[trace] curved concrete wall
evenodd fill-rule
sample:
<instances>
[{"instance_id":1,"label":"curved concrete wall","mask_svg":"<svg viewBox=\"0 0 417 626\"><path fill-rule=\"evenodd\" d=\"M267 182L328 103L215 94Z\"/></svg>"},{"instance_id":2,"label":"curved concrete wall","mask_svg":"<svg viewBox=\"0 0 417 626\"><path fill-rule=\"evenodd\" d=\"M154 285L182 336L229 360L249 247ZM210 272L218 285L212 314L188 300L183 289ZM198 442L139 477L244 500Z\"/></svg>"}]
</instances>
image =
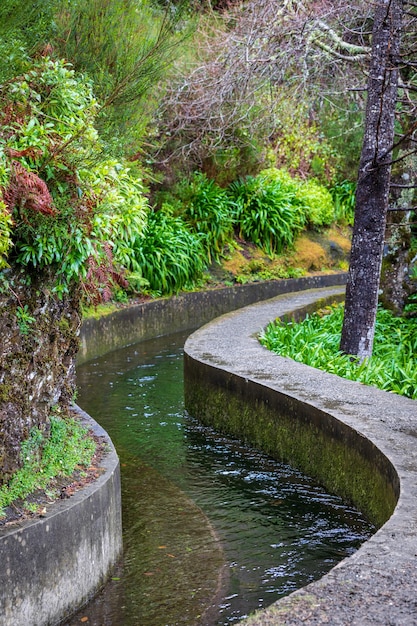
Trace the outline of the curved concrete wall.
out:
<instances>
[{"instance_id":1,"label":"curved concrete wall","mask_svg":"<svg viewBox=\"0 0 417 626\"><path fill-rule=\"evenodd\" d=\"M103 429L84 413L80 411L87 425L93 428L95 433L105 438L109 450L100 466L105 470L96 481L68 499L54 504L44 517L0 530L0 624L4 626L44 626L56 624L83 605L106 581L112 568L120 557L122 549L121 505L119 461L111 441Z\"/></svg>"},{"instance_id":2,"label":"curved concrete wall","mask_svg":"<svg viewBox=\"0 0 417 626\"><path fill-rule=\"evenodd\" d=\"M294 314L302 315L306 307L317 306L318 301L340 295L340 290L321 289L297 294L290 294L223 316L191 335L185 345L185 397L187 410L204 422L235 435L281 459L291 462L320 480L331 489L356 503L381 529L352 556L343 561L320 580L296 592L247 620L248 625L308 624L405 625L417 624L417 605L414 598L417 581L416 547L417 543L417 403L413 401L325 373L273 354L259 344L256 335L272 319Z\"/></svg>"},{"instance_id":3,"label":"curved concrete wall","mask_svg":"<svg viewBox=\"0 0 417 626\"><path fill-rule=\"evenodd\" d=\"M79 364L112 351L140 341L175 332L194 329L225 313L262 300L285 293L330 285L343 285L346 281L346 274L341 273L293 279L278 280L199 292L185 293L169 298L155 300L132 306L98 318L85 319L81 329L78 359Z\"/></svg>"},{"instance_id":4,"label":"curved concrete wall","mask_svg":"<svg viewBox=\"0 0 417 626\"><path fill-rule=\"evenodd\" d=\"M43 626L56 624L79 608L102 586L121 554L122 542L120 479L119 461L111 441L101 427L85 414L81 412L96 432L107 439L109 451L102 464L105 471L97 481L65 501L55 503L46 517L8 528L0 529L0 558L3 566L0 575L0 624L6 626ZM134 342L177 331L194 328L220 314L278 294L327 285L343 285L347 275L339 274L255 284L201 293L184 294L170 299L154 301L119 311L103 318L87 320L82 326L80 363Z\"/></svg>"}]
</instances>

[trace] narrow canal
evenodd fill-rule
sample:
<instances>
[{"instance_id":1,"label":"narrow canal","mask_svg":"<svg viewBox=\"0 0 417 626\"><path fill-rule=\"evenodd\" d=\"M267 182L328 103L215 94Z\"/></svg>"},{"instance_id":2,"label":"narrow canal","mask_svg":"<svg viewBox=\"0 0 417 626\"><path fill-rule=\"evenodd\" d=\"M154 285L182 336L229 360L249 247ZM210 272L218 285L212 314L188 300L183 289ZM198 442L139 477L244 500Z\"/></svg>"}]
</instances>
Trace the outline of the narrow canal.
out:
<instances>
[{"instance_id":1,"label":"narrow canal","mask_svg":"<svg viewBox=\"0 0 417 626\"><path fill-rule=\"evenodd\" d=\"M326 491L305 475L233 440L203 427L183 411L182 349L187 334L178 334L140 343L78 367L79 404L105 428L114 442L121 460L125 560L101 594L67 624L72 626L83 623L93 626L210 626L236 623L245 616L319 577L352 552L373 533L373 528L360 513Z\"/></svg>"}]
</instances>

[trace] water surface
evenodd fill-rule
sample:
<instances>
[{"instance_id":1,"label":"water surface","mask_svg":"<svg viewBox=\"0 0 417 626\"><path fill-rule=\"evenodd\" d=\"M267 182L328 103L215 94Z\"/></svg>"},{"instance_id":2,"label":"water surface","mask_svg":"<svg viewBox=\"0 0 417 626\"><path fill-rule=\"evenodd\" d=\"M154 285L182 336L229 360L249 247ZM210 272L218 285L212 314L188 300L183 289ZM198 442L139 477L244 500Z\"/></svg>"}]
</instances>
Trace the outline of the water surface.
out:
<instances>
[{"instance_id":1,"label":"water surface","mask_svg":"<svg viewBox=\"0 0 417 626\"><path fill-rule=\"evenodd\" d=\"M99 626L173 626L177 624L208 626L234 623L255 610L320 577L339 561L352 553L374 530L359 512L325 490L304 474L261 453L204 427L183 411L182 348L187 334L181 333L131 346L81 366L78 370L79 404L105 428L114 442L121 460L125 558L123 565L103 593L70 623L79 625L81 617L88 617L88 624Z\"/></svg>"}]
</instances>

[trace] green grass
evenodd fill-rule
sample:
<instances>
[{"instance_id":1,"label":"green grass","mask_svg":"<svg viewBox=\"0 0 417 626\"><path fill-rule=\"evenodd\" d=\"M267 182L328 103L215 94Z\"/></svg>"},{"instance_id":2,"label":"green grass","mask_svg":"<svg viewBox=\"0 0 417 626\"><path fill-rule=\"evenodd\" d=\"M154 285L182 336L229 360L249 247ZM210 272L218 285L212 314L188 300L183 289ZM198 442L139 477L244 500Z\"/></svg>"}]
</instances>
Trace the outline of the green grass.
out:
<instances>
[{"instance_id":1,"label":"green grass","mask_svg":"<svg viewBox=\"0 0 417 626\"><path fill-rule=\"evenodd\" d=\"M41 431L37 428L31 430L29 438L22 443L21 449L22 467L14 473L9 482L0 488L0 516L4 516L4 508L17 500L22 499L39 489L45 489L53 478L71 476L77 468L87 468L90 464L96 448L94 440L86 435L88 430L73 418L63 418L58 415L53 415L50 419L51 430L49 438L45 438Z\"/></svg>"},{"instance_id":2,"label":"green grass","mask_svg":"<svg viewBox=\"0 0 417 626\"><path fill-rule=\"evenodd\" d=\"M343 305L336 305L313 314L300 323L277 320L269 325L260 336L261 344L280 355L334 374L417 400L417 332L415 320L397 317L388 311L380 308L377 317L373 356L360 363L339 350L340 335L343 321Z\"/></svg>"}]
</instances>

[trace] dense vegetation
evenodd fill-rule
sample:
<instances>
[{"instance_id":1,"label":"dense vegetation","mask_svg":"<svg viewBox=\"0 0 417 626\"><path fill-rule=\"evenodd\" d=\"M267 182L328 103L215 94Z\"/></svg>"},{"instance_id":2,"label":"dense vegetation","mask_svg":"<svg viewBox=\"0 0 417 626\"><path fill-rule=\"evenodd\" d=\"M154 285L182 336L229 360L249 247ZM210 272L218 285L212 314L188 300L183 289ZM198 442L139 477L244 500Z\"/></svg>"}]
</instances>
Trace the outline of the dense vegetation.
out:
<instances>
[{"instance_id":1,"label":"dense vegetation","mask_svg":"<svg viewBox=\"0 0 417 626\"><path fill-rule=\"evenodd\" d=\"M369 27L373 9L363 0L331 9L331 3L307 2L238 1L92 0L11 0L0 5L0 319L5 348L1 360L0 418L4 424L17 424L13 432L0 436L0 457L5 477L23 462L16 442L35 437L42 449L50 433L52 406L69 407L74 387L58 368L60 359L72 373L81 302L94 305L111 299L125 303L131 298L169 294L214 284L219 267L229 264L236 254L253 256L246 267L226 275L229 282L293 276L330 267L322 256L298 264L297 245L332 228L352 226L365 99L360 85L369 59ZM401 256L401 281L409 297L407 313L415 314L417 246L412 216L415 191L399 187L387 236L387 257L392 267ZM27 404L31 391L18 384L21 375L28 384L42 374L43 358L56 366L48 390L42 390L41 410L29 420ZM332 269L346 269L346 259L336 255ZM415 174L415 161L407 154L407 177ZM50 352L41 356L40 349L46 335L50 341ZM397 180L405 173L398 164ZM6 440L15 437L6 451Z\"/></svg>"},{"instance_id":2,"label":"dense vegetation","mask_svg":"<svg viewBox=\"0 0 417 626\"><path fill-rule=\"evenodd\" d=\"M377 317L373 357L360 361L340 352L339 348L340 334L343 317L343 305L337 305L317 312L299 323L278 320L270 324L261 334L260 340L263 345L277 354L349 379L412 398L417 400L417 372L416 365L417 339L414 320L397 317L387 310L380 308Z\"/></svg>"},{"instance_id":3,"label":"dense vegetation","mask_svg":"<svg viewBox=\"0 0 417 626\"><path fill-rule=\"evenodd\" d=\"M34 3L33 12L26 15L22 2L16 0L13 20L10 7L3 10L3 56L13 61L1 67L6 80L1 90L0 181L4 199L0 205L0 250L2 267L11 262L29 272L51 266L56 269L56 294L65 292L74 281L81 283L85 298L95 303L112 297L123 300L137 293L167 294L201 285L208 267L230 253L239 238L255 244L271 256L292 247L302 229L320 229L337 220L351 224L354 185L344 181L343 158L315 123L305 123L307 102L296 103L297 126L293 124L293 101L276 92L278 121L267 129L273 140L254 132L253 112L261 120L271 104L264 96L263 77L251 77L260 84L256 103L243 100L238 109L249 108L247 116L229 119L231 137L237 141L209 147L202 135L198 141L206 146L206 164L188 152L188 161L176 158L177 148L190 140L185 129L171 129L172 96L185 74L212 62L211 45L215 40L233 54L225 13L201 12L197 27L189 7L182 2L168 13L148 2L105 2L99 11L94 3L70 3L65 11L60 2ZM191 43L204 32L205 43L197 55ZM178 61L174 71L168 61L174 50ZM157 92L168 94L159 106ZM246 21L237 8L238 23ZM33 32L38 32L40 42L36 46ZM7 289L7 273L1 276Z\"/></svg>"}]
</instances>

